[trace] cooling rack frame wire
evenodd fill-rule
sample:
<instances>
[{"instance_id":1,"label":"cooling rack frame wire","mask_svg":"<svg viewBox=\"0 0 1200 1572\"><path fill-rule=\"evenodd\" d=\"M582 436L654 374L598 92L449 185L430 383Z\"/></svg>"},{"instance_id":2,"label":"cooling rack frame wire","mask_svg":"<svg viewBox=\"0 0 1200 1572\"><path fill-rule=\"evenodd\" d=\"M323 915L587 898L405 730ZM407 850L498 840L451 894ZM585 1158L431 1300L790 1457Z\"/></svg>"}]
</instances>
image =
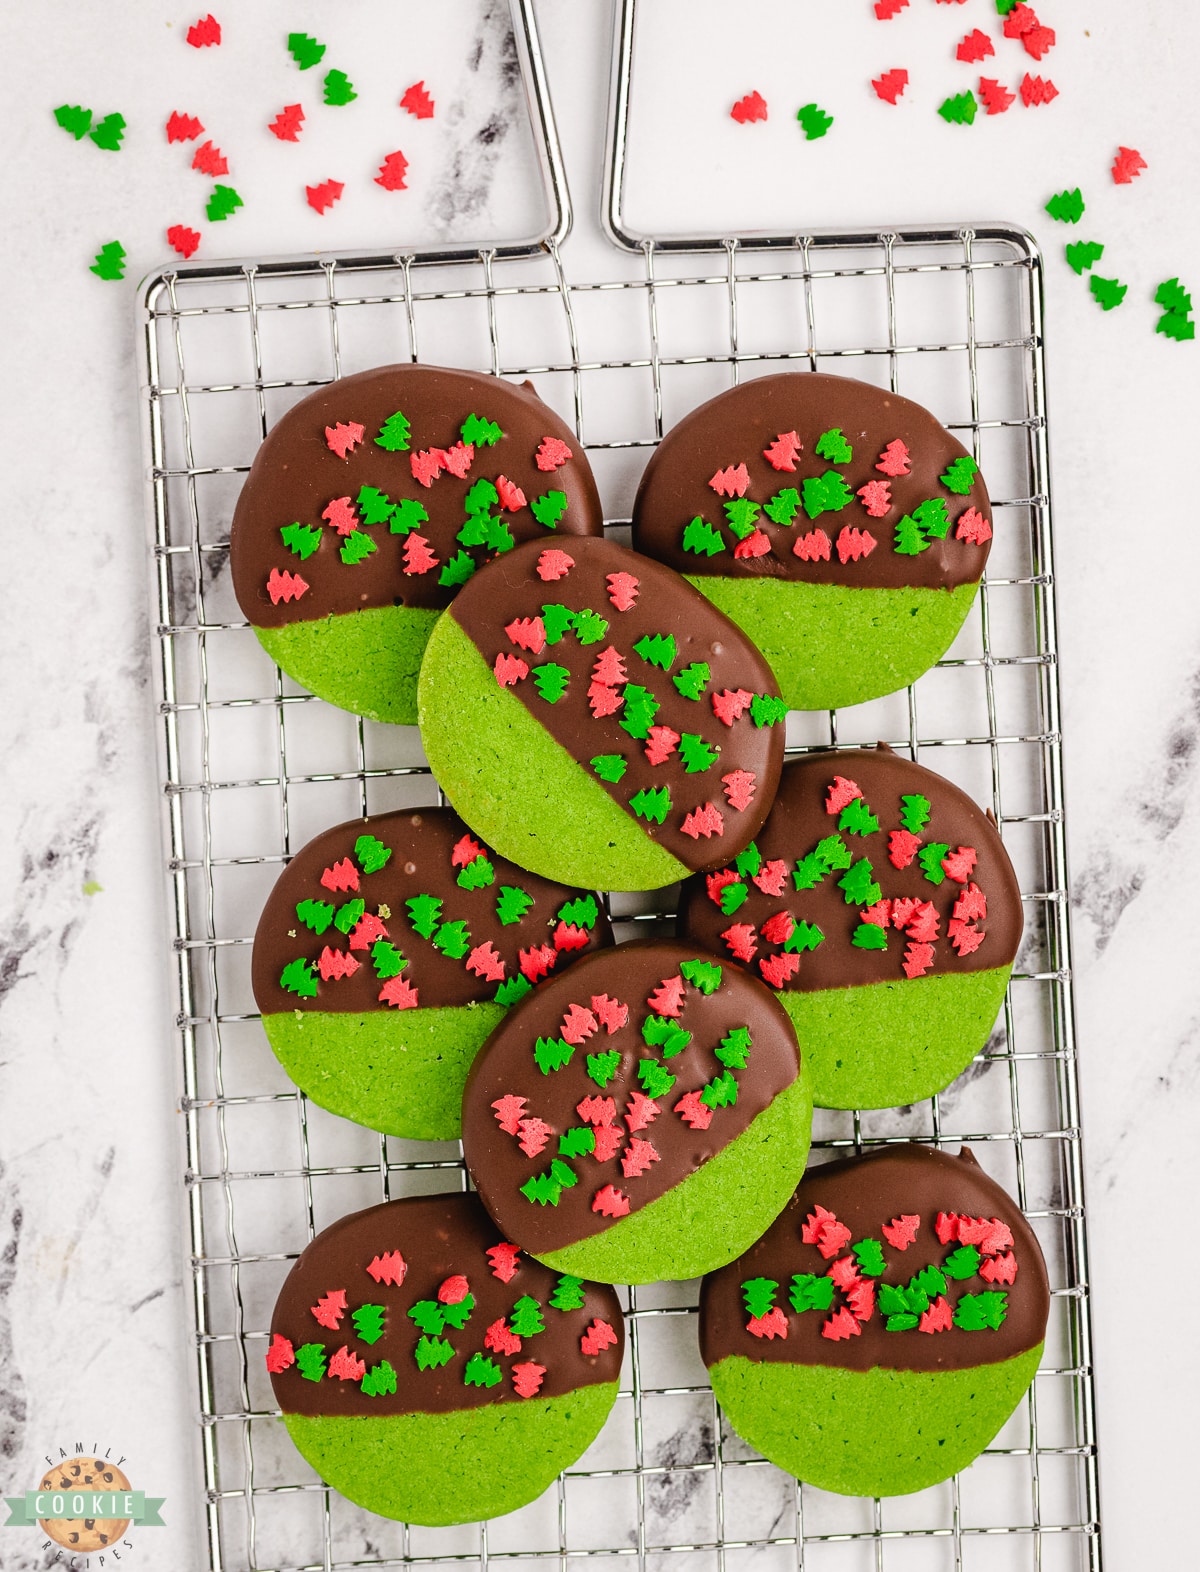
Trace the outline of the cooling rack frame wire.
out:
<instances>
[{"instance_id":1,"label":"cooling rack frame wire","mask_svg":"<svg viewBox=\"0 0 1200 1572\"><path fill-rule=\"evenodd\" d=\"M808 1572L834 1566L923 1567L1101 1567L1085 1220L1071 986L1051 521L1047 477L1040 257L1028 237L1005 226L783 237L700 237L663 245L642 237L603 281L571 282L558 243L566 188L541 246L178 266L147 281L141 313L165 834L184 1137L184 1187L198 1403L199 1467L211 1569L326 1567L529 1561L566 1567L586 1554L634 1557L639 1566L733 1569L752 1555ZM227 893L235 875L269 879L300 844L305 791L351 791L356 812L376 811L433 790L419 758L380 728L352 722L319 762L297 763L297 726L332 714L273 670L228 605L227 498L245 466L243 437L265 434L275 403L354 368L351 324L381 310L415 360L435 310L488 323L480 369L555 383L593 461L623 465L626 479L670 423L683 375L733 380L766 368L839 369L903 389L914 366L963 368L966 406L950 422L979 459L997 437L1019 452L1028 484L996 496L997 552L1006 533L1023 568L993 568L970 620L974 638L884 710L791 718L789 748L886 740L942 770L980 760L980 790L1010 842L1026 836L1038 852L1021 878L1029 930L997 1033L957 1089L908 1111L821 1117L816 1150L846 1150L888 1140L972 1141L985 1164L1005 1175L1049 1248L1057 1332L1031 1396L979 1465L913 1502L847 1502L786 1481L724 1429L701 1375L679 1362L695 1316L688 1287L628 1290L630 1362L604 1451L563 1475L514 1543L510 1519L459 1531L411 1530L352 1513L283 1446L261 1365L267 1338L263 1281L281 1274L347 1185L360 1197L341 1210L410 1190L466 1183L455 1152L377 1138L324 1115L295 1090L260 1080L256 1018L239 985L253 924ZM906 334L907 290L920 285L962 309L962 338ZM247 338L251 375L189 374L203 332L215 327ZM638 429L595 435L605 376L641 390ZM299 375L274 346L277 323L324 320L323 347ZM592 353L590 313L600 301L640 335L644 352ZM932 725L939 680L980 693L983 727ZM278 761L274 769L225 770L221 737L231 716ZM504 323L513 302L553 315L568 353L554 356ZM792 327L766 348L752 336L765 292L793 302ZM846 287L873 303L887 331L848 335L835 292ZM227 453L201 451L204 401L231 402ZM981 331L990 293L1001 285L1021 320L1006 336ZM269 844L241 840L241 799L270 805ZM653 900L615 903L614 918L652 932L665 910ZM1019 368L1017 406L994 416L997 357ZM1009 726L1005 682L1014 675L1024 684L1024 724ZM752 1530L747 1513L761 1494L781 1516ZM1018 600L1024 641L1013 649L1009 597ZM550 170L559 169L552 119L543 117ZM1005 1481L982 1506L975 1480ZM541 81L536 35L524 67Z\"/></svg>"}]
</instances>

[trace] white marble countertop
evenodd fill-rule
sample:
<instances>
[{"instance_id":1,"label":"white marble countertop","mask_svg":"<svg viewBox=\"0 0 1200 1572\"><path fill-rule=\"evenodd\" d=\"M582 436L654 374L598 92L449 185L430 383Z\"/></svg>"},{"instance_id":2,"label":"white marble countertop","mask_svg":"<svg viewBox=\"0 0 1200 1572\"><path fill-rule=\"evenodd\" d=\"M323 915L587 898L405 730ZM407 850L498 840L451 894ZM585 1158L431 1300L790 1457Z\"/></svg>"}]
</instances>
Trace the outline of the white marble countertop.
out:
<instances>
[{"instance_id":1,"label":"white marble countertop","mask_svg":"<svg viewBox=\"0 0 1200 1572\"><path fill-rule=\"evenodd\" d=\"M219 51L185 47L186 16L159 0L133 7L51 0L0 14L11 88L4 101L7 510L0 551L10 601L0 632L6 686L0 879L0 1495L35 1484L45 1455L80 1443L127 1456L137 1484L177 1505L166 1567L201 1566L195 1497L171 1014L166 970L133 309L135 280L165 260L164 227L179 220L204 230L204 255L244 255L524 233L535 223L526 132L514 123L499 45L504 0L458 0L435 7L367 0L339 14L310 0L237 8ZM1048 251L1048 349L1066 749L1104 1525L1109 1566L1187 1564L1193 1546L1186 1436L1200 1392L1197 1340L1184 1329L1197 1274L1190 1195L1200 1176L1195 1135L1200 1018L1194 985L1193 873L1200 877L1200 642L1194 608L1200 549L1183 457L1194 451L1200 348L1154 336L1153 286L1172 274L1200 290L1193 63L1200 55L1200 15L1190 6L1049 0L1039 7L1059 42L1039 69L1014 51L995 72L1016 80L1027 65L1056 80L1063 96L1048 109L946 128L932 107L972 75L947 58L954 39L995 17L990 0L947 7L920 0L890 24L876 23L867 0L747 1L732 12L716 0L654 0L647 53L662 54L660 88L638 104L630 153L633 219L661 231L999 218L1032 228ZM608 5L538 0L537 9L577 206L573 273L604 257L596 220L609 33ZM361 93L344 120L315 114L303 156L262 133L263 114L302 96L281 35L301 26L325 39ZM1065 232L1040 210L1052 190L1082 185L1107 270L1131 285L1124 307L1104 316L1060 257ZM225 232L199 222L202 182L160 130L171 108L201 115L247 204ZM411 158L410 192L389 194L368 185L321 218L298 200L298 187L399 147ZM119 156L70 141L49 115L63 101L123 111L131 128ZM810 97L836 113L838 136L798 148L788 115ZM117 236L130 254L126 281L104 285L86 270L96 249ZM866 77L907 63L911 99L892 110L871 98ZM424 76L443 111L416 123L391 107L403 86ZM1114 187L1106 172L1119 142L1141 149L1150 167L1132 187ZM767 127L733 126L727 105L754 87L772 103ZM43 1566L32 1540L0 1533L0 1565Z\"/></svg>"}]
</instances>

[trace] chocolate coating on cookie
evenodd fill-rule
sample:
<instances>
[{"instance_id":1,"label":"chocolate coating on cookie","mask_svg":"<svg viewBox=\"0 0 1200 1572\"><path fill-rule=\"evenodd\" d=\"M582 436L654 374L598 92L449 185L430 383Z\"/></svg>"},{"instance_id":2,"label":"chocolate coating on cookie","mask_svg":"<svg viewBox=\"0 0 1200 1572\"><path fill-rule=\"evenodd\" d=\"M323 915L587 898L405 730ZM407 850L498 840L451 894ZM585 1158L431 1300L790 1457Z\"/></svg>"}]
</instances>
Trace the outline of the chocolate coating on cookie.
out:
<instances>
[{"instance_id":1,"label":"chocolate coating on cookie","mask_svg":"<svg viewBox=\"0 0 1200 1572\"><path fill-rule=\"evenodd\" d=\"M452 617L472 640L497 679L657 842L690 869L711 868L750 839L766 816L782 767L785 711L771 667L740 630L678 575L603 538L561 543L563 560L549 571L544 543L530 543L498 560L465 587L454 603Z\"/></svg>"},{"instance_id":2,"label":"chocolate coating on cookie","mask_svg":"<svg viewBox=\"0 0 1200 1572\"><path fill-rule=\"evenodd\" d=\"M785 765L773 810L749 850L723 871L686 881L678 907L679 935L746 966L773 987L802 992L857 986L939 973L980 971L1009 964L1015 957L1024 924L1018 881L995 825L959 787L881 745L878 749L814 753Z\"/></svg>"},{"instance_id":3,"label":"chocolate coating on cookie","mask_svg":"<svg viewBox=\"0 0 1200 1572\"><path fill-rule=\"evenodd\" d=\"M544 984L493 1032L472 1067L463 1100L463 1156L487 1209L509 1235L534 1252L545 1253L596 1235L621 1218L665 1194L729 1144L799 1075L799 1061L791 1023L769 991L744 975L674 941L625 944L582 961L568 974Z\"/></svg>"},{"instance_id":4,"label":"chocolate coating on cookie","mask_svg":"<svg viewBox=\"0 0 1200 1572\"><path fill-rule=\"evenodd\" d=\"M576 955L612 944L611 924L598 896L539 877L492 853L449 808L421 808L350 821L315 836L290 862L267 900L254 940L252 978L256 1001L264 1015L297 1008L360 1013L394 1007L464 1005L483 1000L513 1003L543 976L566 967Z\"/></svg>"},{"instance_id":5,"label":"chocolate coating on cookie","mask_svg":"<svg viewBox=\"0 0 1200 1572\"><path fill-rule=\"evenodd\" d=\"M271 1321L272 1345L267 1360L277 1401L285 1413L311 1415L375 1415L445 1412L566 1394L582 1386L618 1380L625 1337L618 1298L610 1287L560 1277L506 1243L474 1195L458 1194L403 1198L351 1214L324 1230L301 1254L282 1287ZM608 1333L591 1331L596 1320L608 1327ZM542 1374L520 1370L532 1362Z\"/></svg>"},{"instance_id":6,"label":"chocolate coating on cookie","mask_svg":"<svg viewBox=\"0 0 1200 1572\"><path fill-rule=\"evenodd\" d=\"M707 1367L735 1354L757 1361L830 1366L862 1371L876 1367L922 1371L963 1368L1002 1361L1037 1346L1044 1339L1050 1306L1046 1266L1037 1239L1013 1199L984 1173L965 1146L957 1157L916 1144L890 1148L809 1169L795 1196L764 1236L741 1257L705 1278L700 1299L700 1348Z\"/></svg>"},{"instance_id":7,"label":"chocolate coating on cookie","mask_svg":"<svg viewBox=\"0 0 1200 1572\"><path fill-rule=\"evenodd\" d=\"M986 487L967 451L925 408L890 392L853 379L814 373L792 372L750 380L702 404L668 433L645 469L633 510L633 546L686 574L773 578L862 587L954 587L979 580L990 548L991 516Z\"/></svg>"},{"instance_id":8,"label":"chocolate coating on cookie","mask_svg":"<svg viewBox=\"0 0 1200 1572\"><path fill-rule=\"evenodd\" d=\"M477 373L403 363L345 377L307 396L274 426L257 453L235 508L230 539L231 572L238 602L251 624L267 629L369 608L399 606L440 608L449 604L464 576L513 541L599 533L603 515L590 467L575 433L537 397L532 387ZM303 581L300 592L278 576L286 573Z\"/></svg>"}]
</instances>

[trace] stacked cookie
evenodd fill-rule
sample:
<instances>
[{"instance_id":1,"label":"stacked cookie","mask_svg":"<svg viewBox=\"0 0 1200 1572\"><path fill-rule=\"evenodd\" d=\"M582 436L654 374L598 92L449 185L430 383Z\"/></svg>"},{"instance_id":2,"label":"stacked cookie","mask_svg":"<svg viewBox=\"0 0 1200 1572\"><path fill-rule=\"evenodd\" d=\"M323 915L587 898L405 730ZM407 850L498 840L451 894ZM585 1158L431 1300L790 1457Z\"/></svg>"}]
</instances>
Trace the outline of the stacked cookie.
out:
<instances>
[{"instance_id":1,"label":"stacked cookie","mask_svg":"<svg viewBox=\"0 0 1200 1572\"><path fill-rule=\"evenodd\" d=\"M620 1304L609 1284L705 1277L700 1346L729 1421L773 1462L829 1489L870 1494L916 1490L961 1468L990 1440L1033 1378L1048 1312L1044 1265L1024 1218L971 1160L910 1146L808 1171L812 1106L882 1108L933 1096L967 1067L995 1022L1021 934L1020 892L995 825L960 789L884 747L783 758L787 711L850 704L903 687L945 652L972 604L992 537L987 494L973 458L919 406L846 378L790 374L747 383L696 411L661 443L638 492L631 552L604 537L598 492L577 438L525 387L464 373L404 365L334 382L295 407L263 443L234 516L231 569L241 605L270 655L319 696L377 720L416 721L447 806L383 814L331 828L295 855L267 903L254 945L254 988L271 1045L293 1081L325 1108L383 1132L425 1141L460 1137L475 1194L406 1199L346 1217L312 1241L283 1285L266 1360L289 1432L324 1478L362 1506L416 1523L468 1522L530 1501L593 1440L615 1399L623 1345ZM604 891L652 891L682 881L676 939L614 944Z\"/></svg>"}]
</instances>

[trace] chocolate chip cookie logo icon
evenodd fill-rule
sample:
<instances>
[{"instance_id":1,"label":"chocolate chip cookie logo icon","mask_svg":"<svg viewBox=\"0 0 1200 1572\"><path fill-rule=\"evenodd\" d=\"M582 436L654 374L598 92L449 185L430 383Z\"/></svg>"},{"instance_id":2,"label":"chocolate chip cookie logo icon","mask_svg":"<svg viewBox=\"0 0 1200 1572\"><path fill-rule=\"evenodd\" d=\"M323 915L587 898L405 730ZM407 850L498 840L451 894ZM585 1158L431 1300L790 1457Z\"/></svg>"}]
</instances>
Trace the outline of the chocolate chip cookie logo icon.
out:
<instances>
[{"instance_id":1,"label":"chocolate chip cookie logo icon","mask_svg":"<svg viewBox=\"0 0 1200 1572\"><path fill-rule=\"evenodd\" d=\"M119 1566L133 1546L127 1532L134 1526L164 1526L160 1513L164 1498L151 1498L133 1487L120 1465L125 1459L112 1460L111 1449L100 1456L98 1447L86 1454L78 1443L73 1456L60 1447L58 1463L47 1457L48 1467L37 1488L4 1500L10 1512L4 1528L38 1527L47 1537L42 1549L49 1553L45 1565L63 1564L77 1569Z\"/></svg>"}]
</instances>

